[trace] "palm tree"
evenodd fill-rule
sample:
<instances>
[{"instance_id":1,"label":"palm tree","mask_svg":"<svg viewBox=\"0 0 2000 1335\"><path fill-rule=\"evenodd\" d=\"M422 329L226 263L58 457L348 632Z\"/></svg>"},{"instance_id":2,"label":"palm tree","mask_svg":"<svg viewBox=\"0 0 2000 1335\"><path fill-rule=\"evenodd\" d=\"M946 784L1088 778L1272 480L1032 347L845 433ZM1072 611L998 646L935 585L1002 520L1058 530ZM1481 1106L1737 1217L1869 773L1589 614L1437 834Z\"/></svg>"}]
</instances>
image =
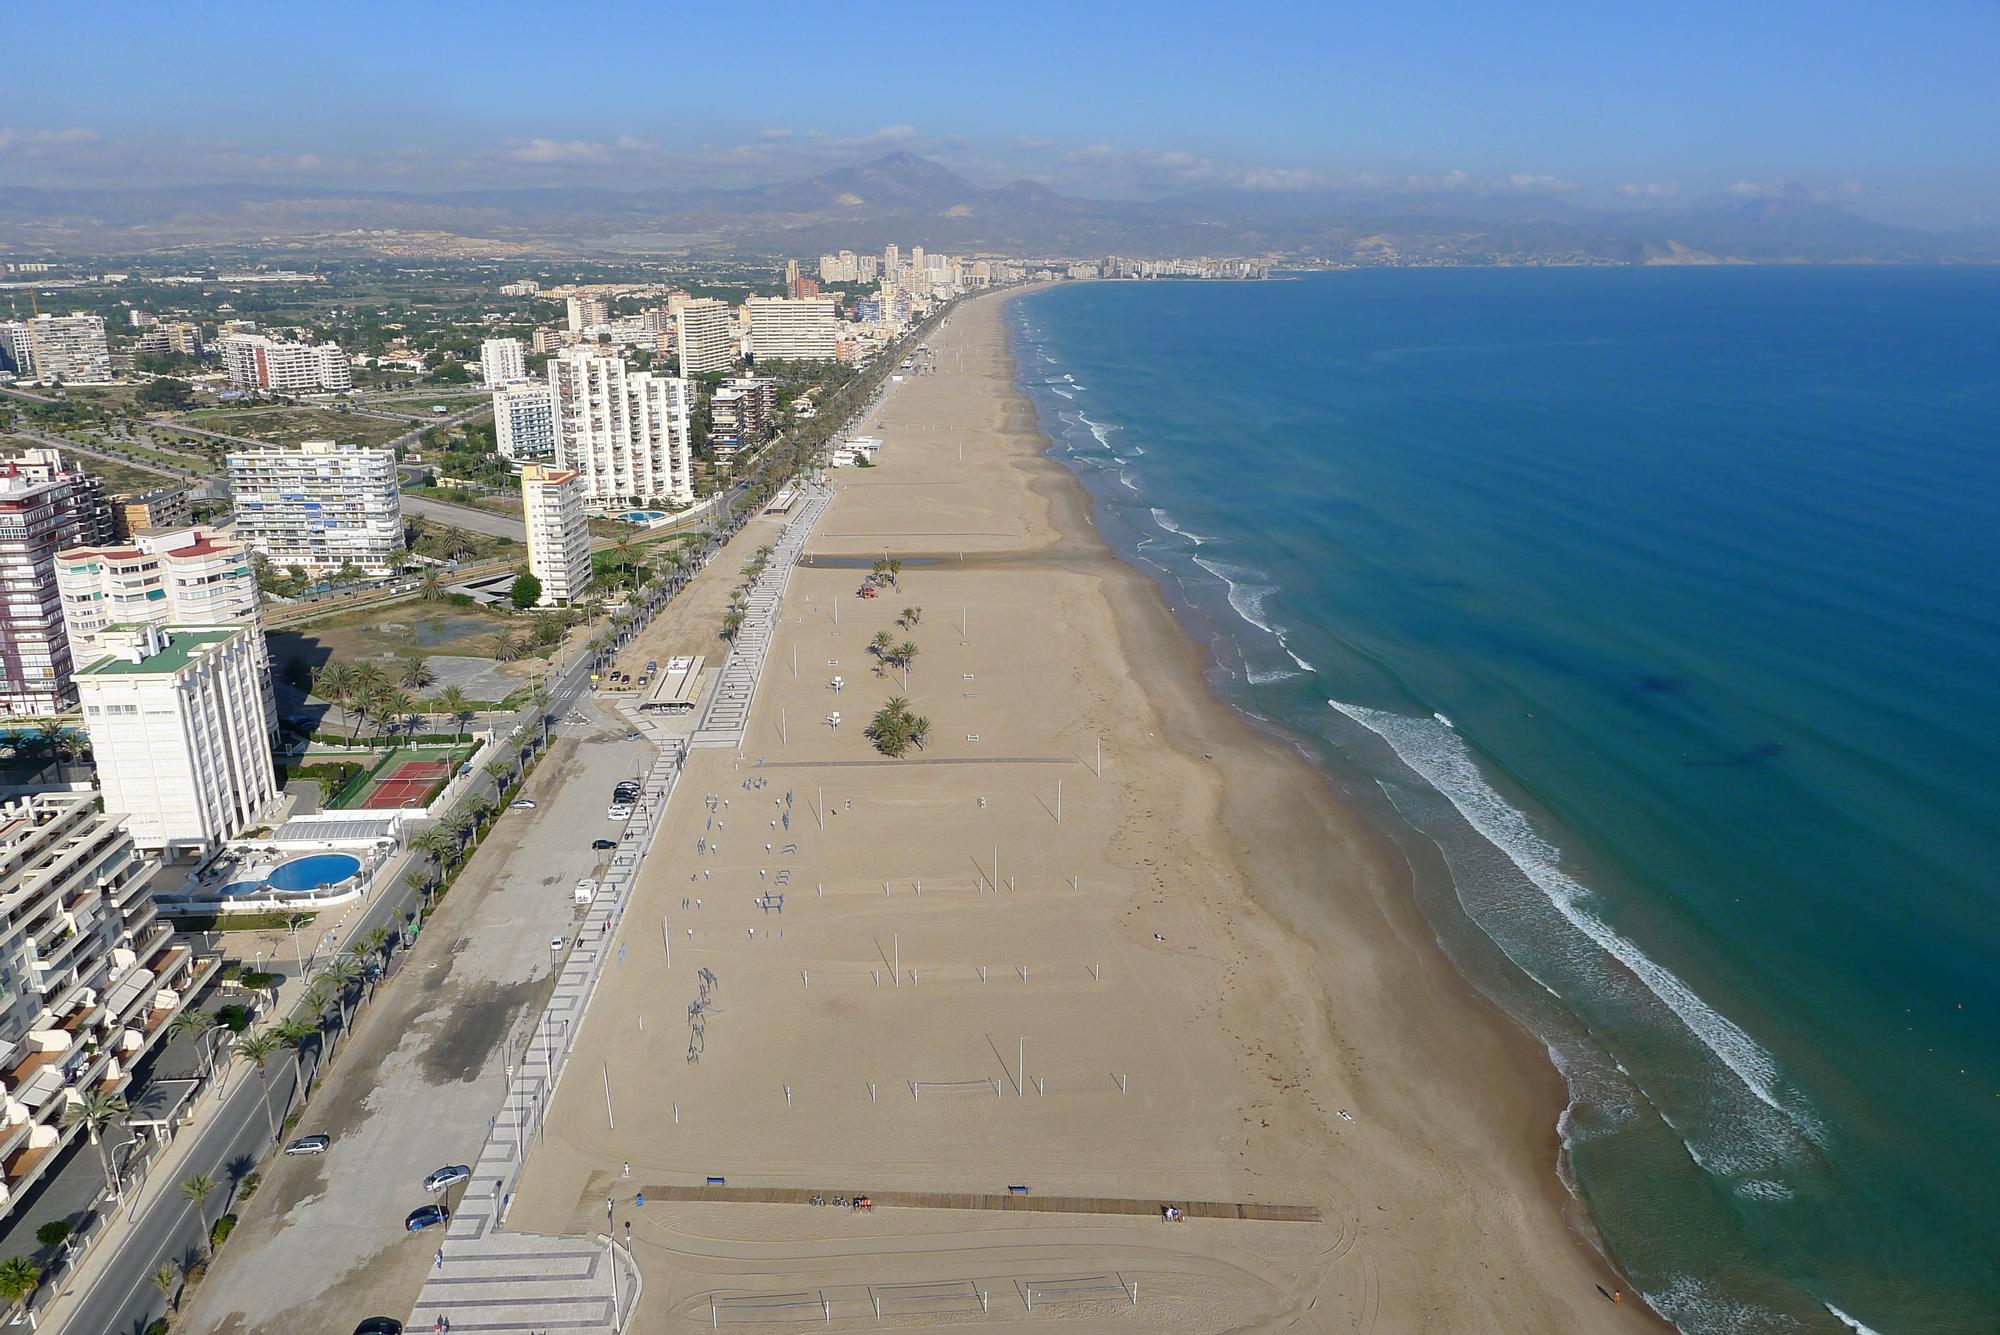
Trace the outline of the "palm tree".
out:
<instances>
[{"instance_id":1,"label":"palm tree","mask_svg":"<svg viewBox=\"0 0 2000 1335\"><path fill-rule=\"evenodd\" d=\"M375 701L378 714L378 729L386 728L392 741L398 721L412 711L414 702L409 694L400 687L383 687Z\"/></svg>"},{"instance_id":2,"label":"palm tree","mask_svg":"<svg viewBox=\"0 0 2000 1335\"><path fill-rule=\"evenodd\" d=\"M118 1196L119 1188L104 1133L114 1126L123 1124L129 1116L129 1105L124 1097L97 1089L69 1102L62 1114L61 1121L64 1128L83 1127L91 1144L98 1149L108 1194Z\"/></svg>"},{"instance_id":3,"label":"palm tree","mask_svg":"<svg viewBox=\"0 0 2000 1335\"><path fill-rule=\"evenodd\" d=\"M511 757L504 756L487 764L483 771L495 781L496 791L504 794L513 779L514 769Z\"/></svg>"},{"instance_id":4,"label":"palm tree","mask_svg":"<svg viewBox=\"0 0 2000 1335\"><path fill-rule=\"evenodd\" d=\"M889 583L899 587L899 577L904 563L898 558L891 558L886 564L889 577Z\"/></svg>"},{"instance_id":5,"label":"palm tree","mask_svg":"<svg viewBox=\"0 0 2000 1335\"><path fill-rule=\"evenodd\" d=\"M521 655L520 641L509 631L501 631L494 636L492 642L492 655L497 661L504 662L516 661Z\"/></svg>"},{"instance_id":6,"label":"palm tree","mask_svg":"<svg viewBox=\"0 0 2000 1335\"><path fill-rule=\"evenodd\" d=\"M436 602L444 600L448 593L446 583L442 575L437 570L429 570L421 578L419 588L421 598L428 602Z\"/></svg>"},{"instance_id":7,"label":"palm tree","mask_svg":"<svg viewBox=\"0 0 2000 1335\"><path fill-rule=\"evenodd\" d=\"M265 1095L262 1100L269 1125L271 1138L275 1140L278 1134L275 1117L271 1111L268 1086L268 1062L279 1046L279 1040L267 1031L248 1036L239 1041L232 1050L234 1057L255 1067L262 1077L265 1087Z\"/></svg>"},{"instance_id":8,"label":"palm tree","mask_svg":"<svg viewBox=\"0 0 2000 1335\"><path fill-rule=\"evenodd\" d=\"M201 1050L200 1039L216 1024L210 1013L190 1007L177 1013L166 1027L166 1036L169 1042L190 1034L197 1035L198 1055L201 1059L201 1077L207 1079L212 1073L212 1053Z\"/></svg>"},{"instance_id":9,"label":"palm tree","mask_svg":"<svg viewBox=\"0 0 2000 1335\"><path fill-rule=\"evenodd\" d=\"M195 1206L198 1219L202 1222L202 1251L204 1256L208 1255L208 1234L203 1209L206 1198L217 1190L218 1184L210 1177L204 1174L197 1174L181 1184L180 1190Z\"/></svg>"},{"instance_id":10,"label":"palm tree","mask_svg":"<svg viewBox=\"0 0 2000 1335\"><path fill-rule=\"evenodd\" d=\"M340 1011L342 1032L346 1032L349 1024L347 1001L353 985L363 974L361 962L349 955L335 955L321 971L319 979L332 982L334 989L334 999Z\"/></svg>"},{"instance_id":11,"label":"palm tree","mask_svg":"<svg viewBox=\"0 0 2000 1335\"><path fill-rule=\"evenodd\" d=\"M722 621L722 633L725 638L733 638L740 629L747 618L746 612L742 608L732 607L724 615Z\"/></svg>"},{"instance_id":12,"label":"palm tree","mask_svg":"<svg viewBox=\"0 0 2000 1335\"><path fill-rule=\"evenodd\" d=\"M912 641L906 640L896 646L893 655L895 662L907 671L919 652L919 646Z\"/></svg>"},{"instance_id":13,"label":"palm tree","mask_svg":"<svg viewBox=\"0 0 2000 1335\"><path fill-rule=\"evenodd\" d=\"M901 624L907 628L914 628L920 620L922 608L914 606L902 608L901 617Z\"/></svg>"},{"instance_id":14,"label":"palm tree","mask_svg":"<svg viewBox=\"0 0 2000 1335\"><path fill-rule=\"evenodd\" d=\"M279 1023L272 1031L274 1037L292 1052L295 1064L295 1086L303 1092L306 1088L306 1077L303 1068L303 1052L306 1046L316 1041L320 1035L319 1025L300 1017L293 1017Z\"/></svg>"},{"instance_id":15,"label":"palm tree","mask_svg":"<svg viewBox=\"0 0 2000 1335\"><path fill-rule=\"evenodd\" d=\"M463 690L455 685L448 685L438 692L433 703L440 713L451 718L457 726L456 740L463 740L463 724L471 719L473 713L468 707L468 700Z\"/></svg>"},{"instance_id":16,"label":"palm tree","mask_svg":"<svg viewBox=\"0 0 2000 1335\"><path fill-rule=\"evenodd\" d=\"M408 842L411 850L422 854L434 865L439 865L450 852L453 842L450 832L441 823L421 831Z\"/></svg>"},{"instance_id":17,"label":"palm tree","mask_svg":"<svg viewBox=\"0 0 2000 1335\"><path fill-rule=\"evenodd\" d=\"M353 688L353 670L345 664L331 663L321 669L314 682L313 693L332 703L343 703Z\"/></svg>"},{"instance_id":18,"label":"palm tree","mask_svg":"<svg viewBox=\"0 0 2000 1335\"><path fill-rule=\"evenodd\" d=\"M431 670L425 658L420 655L411 655L404 660L398 675L398 681L401 686L410 690L420 690L432 684L436 679L435 673Z\"/></svg>"},{"instance_id":19,"label":"palm tree","mask_svg":"<svg viewBox=\"0 0 2000 1335\"><path fill-rule=\"evenodd\" d=\"M159 1289L166 1299L169 1312L173 1313L177 1310L182 1271L177 1261L167 1260L154 1270L149 1277L154 1286Z\"/></svg>"},{"instance_id":20,"label":"palm tree","mask_svg":"<svg viewBox=\"0 0 2000 1335\"><path fill-rule=\"evenodd\" d=\"M884 630L876 633L871 639L866 650L880 659L885 659L892 648L894 643L894 638L888 631Z\"/></svg>"},{"instance_id":21,"label":"palm tree","mask_svg":"<svg viewBox=\"0 0 2000 1335\"><path fill-rule=\"evenodd\" d=\"M16 1255L0 1263L0 1303L4 1303L9 1310L26 1302L38 1290L41 1272L40 1267L28 1257Z\"/></svg>"},{"instance_id":22,"label":"palm tree","mask_svg":"<svg viewBox=\"0 0 2000 1335\"><path fill-rule=\"evenodd\" d=\"M349 668L353 691L360 693L378 689L388 684L388 677L382 665L373 661L365 660Z\"/></svg>"},{"instance_id":23,"label":"palm tree","mask_svg":"<svg viewBox=\"0 0 2000 1335\"><path fill-rule=\"evenodd\" d=\"M910 715L907 719L907 729L910 742L919 749L922 750L931 724L927 717Z\"/></svg>"},{"instance_id":24,"label":"palm tree","mask_svg":"<svg viewBox=\"0 0 2000 1335\"><path fill-rule=\"evenodd\" d=\"M906 752L911 744L910 715L905 711L886 704L871 719L864 732L883 755L897 759Z\"/></svg>"}]
</instances>

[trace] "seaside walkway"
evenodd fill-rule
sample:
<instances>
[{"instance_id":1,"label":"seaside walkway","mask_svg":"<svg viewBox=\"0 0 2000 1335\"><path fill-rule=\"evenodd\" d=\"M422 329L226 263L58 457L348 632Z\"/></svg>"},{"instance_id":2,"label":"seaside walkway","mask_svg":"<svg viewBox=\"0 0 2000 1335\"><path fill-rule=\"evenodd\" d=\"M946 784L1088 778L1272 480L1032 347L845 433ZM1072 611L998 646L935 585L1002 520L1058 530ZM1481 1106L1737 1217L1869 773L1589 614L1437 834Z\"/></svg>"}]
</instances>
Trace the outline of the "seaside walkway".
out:
<instances>
[{"instance_id":1,"label":"seaside walkway","mask_svg":"<svg viewBox=\"0 0 2000 1335\"><path fill-rule=\"evenodd\" d=\"M429 1273L407 1327L419 1331L441 1315L466 1331L618 1330L635 1308L640 1288L639 1272L629 1253L606 1234L594 1239L500 1231L527 1154L540 1134L589 1001L611 954L610 946L688 753L682 740L663 741L592 902L558 974L555 988L509 1075L509 1090L473 1165L473 1175L448 1226L437 1265Z\"/></svg>"},{"instance_id":2,"label":"seaside walkway","mask_svg":"<svg viewBox=\"0 0 2000 1335\"><path fill-rule=\"evenodd\" d=\"M832 493L823 486L811 486L775 546L771 557L749 591L745 619L736 632L701 720L690 738L692 746L707 748L740 747L764 660L774 633L779 605L790 574L817 519L830 503Z\"/></svg>"}]
</instances>

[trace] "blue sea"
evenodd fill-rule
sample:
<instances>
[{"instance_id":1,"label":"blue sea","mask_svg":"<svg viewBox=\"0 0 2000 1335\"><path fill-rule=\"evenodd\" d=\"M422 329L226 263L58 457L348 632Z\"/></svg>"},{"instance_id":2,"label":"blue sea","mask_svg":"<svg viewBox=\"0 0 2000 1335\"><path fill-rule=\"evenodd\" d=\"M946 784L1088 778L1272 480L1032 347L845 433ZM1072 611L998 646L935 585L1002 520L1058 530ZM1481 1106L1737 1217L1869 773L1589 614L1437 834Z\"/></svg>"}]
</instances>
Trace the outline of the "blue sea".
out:
<instances>
[{"instance_id":1,"label":"blue sea","mask_svg":"<svg viewBox=\"0 0 2000 1335\"><path fill-rule=\"evenodd\" d=\"M1546 1043L1571 1089L1560 1172L1618 1265L1654 1306L1685 1331L1990 1332L2000 1327L2000 363L2000 272L1972 268L1782 268L1343 271L1261 283L1069 284L1031 294L1009 308L1022 379L1054 447L1095 496L1097 525L1117 551L1156 576L1191 632L1212 647L1216 689L1284 730L1402 847L1437 936L1465 974Z\"/></svg>"}]
</instances>

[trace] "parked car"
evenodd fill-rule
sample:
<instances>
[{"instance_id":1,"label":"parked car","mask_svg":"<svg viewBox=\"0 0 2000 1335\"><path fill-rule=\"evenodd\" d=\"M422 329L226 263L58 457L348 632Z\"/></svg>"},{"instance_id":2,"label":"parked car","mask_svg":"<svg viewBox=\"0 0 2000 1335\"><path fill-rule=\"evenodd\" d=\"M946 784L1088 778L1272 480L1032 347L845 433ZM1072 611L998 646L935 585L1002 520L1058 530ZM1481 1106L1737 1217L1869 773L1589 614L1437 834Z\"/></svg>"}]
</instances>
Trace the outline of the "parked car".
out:
<instances>
[{"instance_id":1,"label":"parked car","mask_svg":"<svg viewBox=\"0 0 2000 1335\"><path fill-rule=\"evenodd\" d=\"M425 1190L433 1193L469 1180L472 1171L465 1165L447 1165L436 1170L424 1179L423 1186Z\"/></svg>"},{"instance_id":2,"label":"parked car","mask_svg":"<svg viewBox=\"0 0 2000 1335\"><path fill-rule=\"evenodd\" d=\"M448 1209L442 1205L433 1204L420 1207L410 1212L405 1221L406 1231L419 1231L435 1225L445 1223L450 1217Z\"/></svg>"},{"instance_id":3,"label":"parked car","mask_svg":"<svg viewBox=\"0 0 2000 1335\"><path fill-rule=\"evenodd\" d=\"M372 1317L363 1320L355 1328L353 1335L403 1335L404 1325L395 1319L386 1317Z\"/></svg>"},{"instance_id":4,"label":"parked car","mask_svg":"<svg viewBox=\"0 0 2000 1335\"><path fill-rule=\"evenodd\" d=\"M634 812L630 805L612 805L607 811L607 819L615 821L622 821L629 820Z\"/></svg>"},{"instance_id":5,"label":"parked car","mask_svg":"<svg viewBox=\"0 0 2000 1335\"><path fill-rule=\"evenodd\" d=\"M283 1152L286 1155L316 1155L325 1153L330 1145L330 1136L323 1134L314 1134L297 1139L286 1145Z\"/></svg>"},{"instance_id":6,"label":"parked car","mask_svg":"<svg viewBox=\"0 0 2000 1335\"><path fill-rule=\"evenodd\" d=\"M607 838L600 838L593 841L591 846L594 851L604 851L615 850L617 846L617 841Z\"/></svg>"},{"instance_id":7,"label":"parked car","mask_svg":"<svg viewBox=\"0 0 2000 1335\"><path fill-rule=\"evenodd\" d=\"M638 740L642 734L637 730L628 730L625 736L625 740L630 741Z\"/></svg>"},{"instance_id":8,"label":"parked car","mask_svg":"<svg viewBox=\"0 0 2000 1335\"><path fill-rule=\"evenodd\" d=\"M530 810L537 808L537 802L531 799L521 798L509 803L509 809L516 810Z\"/></svg>"}]
</instances>

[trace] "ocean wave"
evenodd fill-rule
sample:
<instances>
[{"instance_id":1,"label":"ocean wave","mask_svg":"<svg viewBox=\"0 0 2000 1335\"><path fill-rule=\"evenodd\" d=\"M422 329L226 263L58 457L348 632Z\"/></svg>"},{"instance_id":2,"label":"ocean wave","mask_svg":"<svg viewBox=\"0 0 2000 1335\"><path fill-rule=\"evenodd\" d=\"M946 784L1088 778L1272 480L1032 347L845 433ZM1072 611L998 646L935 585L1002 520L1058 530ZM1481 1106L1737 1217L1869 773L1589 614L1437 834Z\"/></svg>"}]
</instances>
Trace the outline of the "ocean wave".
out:
<instances>
[{"instance_id":1,"label":"ocean wave","mask_svg":"<svg viewBox=\"0 0 2000 1335\"><path fill-rule=\"evenodd\" d=\"M1817 1143L1824 1132L1808 1111L1792 1104L1783 1092L1775 1059L1740 1027L1709 1006L1686 983L1588 908L1593 892L1560 868L1561 853L1531 827L1526 816L1508 803L1483 777L1465 741L1452 729L1431 718L1420 719L1329 700L1329 706L1383 739L1402 761L1448 801L1480 837L1502 853L1578 933L1622 964L1757 1101L1778 1115L1785 1124ZM1782 1144L1764 1144L1766 1160L1781 1153ZM1729 1154L1730 1164L1744 1166L1739 1153Z\"/></svg>"},{"instance_id":2,"label":"ocean wave","mask_svg":"<svg viewBox=\"0 0 2000 1335\"><path fill-rule=\"evenodd\" d=\"M1073 400L1076 395L1052 384L1047 386L1051 391L1067 400Z\"/></svg>"},{"instance_id":3,"label":"ocean wave","mask_svg":"<svg viewBox=\"0 0 2000 1335\"><path fill-rule=\"evenodd\" d=\"M1255 685L1268 684L1273 682L1304 676L1303 672L1290 669L1279 669L1275 670L1246 670L1246 679L1248 683Z\"/></svg>"},{"instance_id":4,"label":"ocean wave","mask_svg":"<svg viewBox=\"0 0 2000 1335\"><path fill-rule=\"evenodd\" d=\"M1269 618L1266 611L1268 599L1279 590L1276 585L1258 582L1262 578L1257 571L1195 556L1195 563L1225 583L1229 605L1244 621L1270 635L1301 672L1316 672L1314 665L1290 648L1286 628Z\"/></svg>"},{"instance_id":5,"label":"ocean wave","mask_svg":"<svg viewBox=\"0 0 2000 1335\"><path fill-rule=\"evenodd\" d=\"M1121 429L1114 424L1096 422L1079 412L1078 417L1083 424L1087 426L1091 433L1104 448L1110 449L1109 432Z\"/></svg>"},{"instance_id":6,"label":"ocean wave","mask_svg":"<svg viewBox=\"0 0 2000 1335\"><path fill-rule=\"evenodd\" d=\"M1773 1332L1803 1330L1802 1325L1795 1319L1749 1303L1720 1296L1709 1283L1690 1275L1676 1277L1658 1291L1644 1294L1647 1303L1682 1330L1700 1330L1707 1335L1769 1335Z\"/></svg>"},{"instance_id":7,"label":"ocean wave","mask_svg":"<svg viewBox=\"0 0 2000 1335\"><path fill-rule=\"evenodd\" d=\"M1822 1304L1830 1314L1859 1335L1881 1335L1881 1333L1848 1314L1830 1302L1822 1300Z\"/></svg>"},{"instance_id":8,"label":"ocean wave","mask_svg":"<svg viewBox=\"0 0 2000 1335\"><path fill-rule=\"evenodd\" d=\"M1195 533L1180 526L1168 512L1156 507L1151 509L1151 514L1157 525L1169 533L1176 535L1197 546L1203 545L1212 540L1206 536Z\"/></svg>"},{"instance_id":9,"label":"ocean wave","mask_svg":"<svg viewBox=\"0 0 2000 1335\"><path fill-rule=\"evenodd\" d=\"M1135 495L1140 494L1138 486L1132 480L1127 470L1120 468L1116 473L1117 480ZM1114 462L1122 464L1123 460Z\"/></svg>"}]
</instances>

